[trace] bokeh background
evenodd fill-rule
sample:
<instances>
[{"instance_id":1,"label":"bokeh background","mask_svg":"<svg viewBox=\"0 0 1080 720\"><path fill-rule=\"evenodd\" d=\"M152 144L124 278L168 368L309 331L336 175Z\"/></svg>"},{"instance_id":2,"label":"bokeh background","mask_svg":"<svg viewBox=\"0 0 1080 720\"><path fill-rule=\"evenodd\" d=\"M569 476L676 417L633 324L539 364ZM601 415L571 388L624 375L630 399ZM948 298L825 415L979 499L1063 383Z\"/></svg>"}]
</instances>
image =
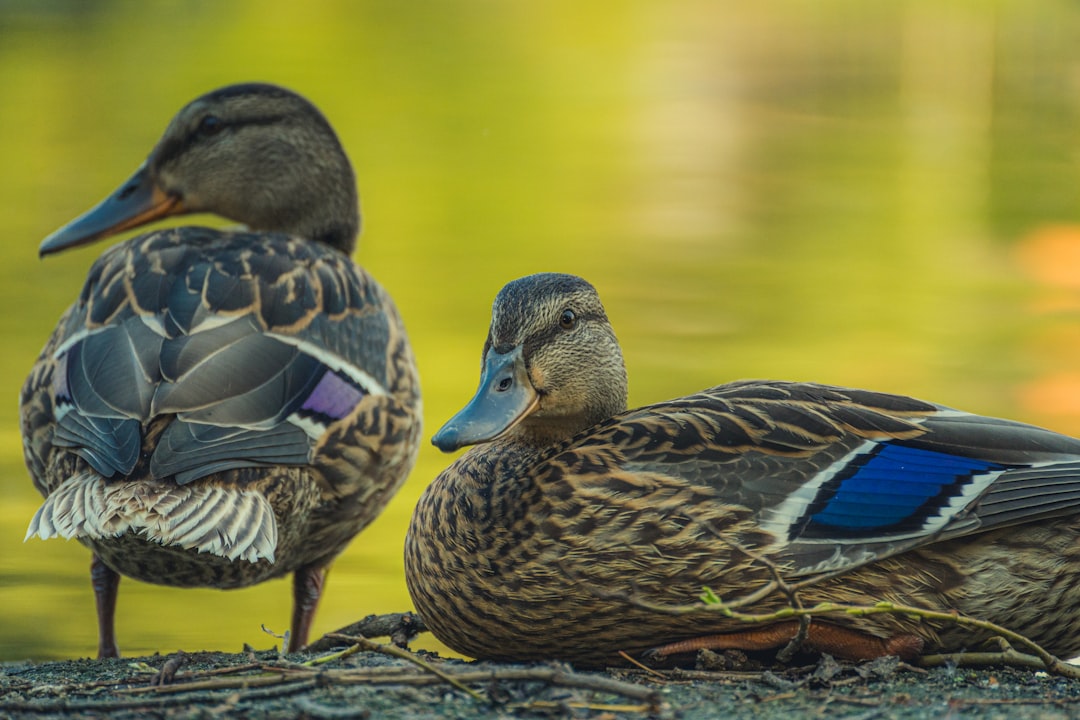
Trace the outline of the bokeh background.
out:
<instances>
[{"instance_id":1,"label":"bokeh background","mask_svg":"<svg viewBox=\"0 0 1080 720\"><path fill-rule=\"evenodd\" d=\"M292 2L0 0L0 447L0 660L86 656L97 648L87 551L77 543L21 541L39 501L21 462L17 388L102 246L37 260L38 241L111 191L141 162L174 112L200 93L238 80L282 83L310 97L332 121L358 170L365 227L357 257L395 296L419 354L428 437L474 390L491 299L504 282L535 271L579 273L598 286L625 349L633 404L649 403L743 376L807 379L904 393L1080 434L1080 4L1058 0L867 2L863 0L635 1ZM124 653L272 646L259 624L284 631L291 602L287 580L233 592L168 589L122 582L117 626ZM408 609L400 548L418 494L449 460L426 444L415 473L381 518L355 541L331 574L315 632L329 631L368 614Z\"/></svg>"}]
</instances>

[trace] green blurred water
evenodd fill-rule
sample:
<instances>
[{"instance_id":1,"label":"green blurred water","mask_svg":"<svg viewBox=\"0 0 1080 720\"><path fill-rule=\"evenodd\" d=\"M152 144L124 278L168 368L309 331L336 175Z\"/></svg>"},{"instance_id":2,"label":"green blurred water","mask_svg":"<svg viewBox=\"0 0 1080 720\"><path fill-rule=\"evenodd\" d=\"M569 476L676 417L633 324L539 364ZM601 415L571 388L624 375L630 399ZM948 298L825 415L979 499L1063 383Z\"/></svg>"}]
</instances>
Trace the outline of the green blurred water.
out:
<instances>
[{"instance_id":1,"label":"green blurred water","mask_svg":"<svg viewBox=\"0 0 1080 720\"><path fill-rule=\"evenodd\" d=\"M327 113L357 167L366 226L357 257L393 292L410 330L423 374L426 436L471 396L490 303L502 283L524 274L551 269L581 274L598 286L625 348L633 404L649 403L743 376L807 379L907 393L978 412L1009 416L1080 434L1080 271L1080 202L1080 6L1062 2L757 2L395 2L105 2L0 0L0 216L7 234L0 251L0 461L0 659L81 656L94 652L96 636L86 550L76 543L20 541L39 500L21 463L16 394L34 358L101 247L38 261L39 240L113 189L142 160L175 110L201 92L239 80L270 80L303 92ZM283 630L291 594L284 580L235 592L177 590L124 581L118 611L119 642L126 653L270 646L258 625ZM369 613L407 609L400 547L416 496L449 460L426 445L412 479L380 519L354 542L332 572L315 631L329 631Z\"/></svg>"}]
</instances>

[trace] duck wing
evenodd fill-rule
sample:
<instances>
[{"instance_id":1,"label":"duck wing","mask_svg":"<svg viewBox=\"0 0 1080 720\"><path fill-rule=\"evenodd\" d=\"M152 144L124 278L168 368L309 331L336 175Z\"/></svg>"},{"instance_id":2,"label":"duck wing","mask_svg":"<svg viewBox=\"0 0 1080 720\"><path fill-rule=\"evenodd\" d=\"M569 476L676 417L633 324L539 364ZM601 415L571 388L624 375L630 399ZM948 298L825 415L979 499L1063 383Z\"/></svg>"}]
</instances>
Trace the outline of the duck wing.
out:
<instances>
[{"instance_id":1,"label":"duck wing","mask_svg":"<svg viewBox=\"0 0 1080 720\"><path fill-rule=\"evenodd\" d=\"M57 426L52 443L80 454L102 477L130 476L139 462L146 424L154 418L173 417L149 452L149 475L155 478L171 476L181 485L224 469L265 465L302 465L311 462L316 445L329 426L348 417L364 396L386 394L388 330L387 299L378 286L338 250L292 237L188 227L151 233L114 247L94 264L80 297L58 329L51 391Z\"/></svg>"},{"instance_id":2,"label":"duck wing","mask_svg":"<svg viewBox=\"0 0 1080 720\"><path fill-rule=\"evenodd\" d=\"M757 532L745 541L771 556L793 575L806 575L854 567L942 539L1080 512L1080 440L1026 424L969 414L902 396L803 383L742 381L625 413L576 438L545 461L547 466L602 469L610 493L654 503L661 496L683 499L670 510L704 522L722 507L727 521L740 517L752 523Z\"/></svg>"}]
</instances>

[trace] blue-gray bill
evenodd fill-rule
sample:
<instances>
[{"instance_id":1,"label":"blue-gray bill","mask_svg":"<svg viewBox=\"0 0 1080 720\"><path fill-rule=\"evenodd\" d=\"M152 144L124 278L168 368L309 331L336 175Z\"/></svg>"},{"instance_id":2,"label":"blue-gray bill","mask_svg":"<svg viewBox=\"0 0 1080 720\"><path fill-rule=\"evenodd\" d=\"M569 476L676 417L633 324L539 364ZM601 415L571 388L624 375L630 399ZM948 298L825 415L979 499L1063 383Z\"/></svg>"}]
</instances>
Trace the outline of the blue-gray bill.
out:
<instances>
[{"instance_id":1,"label":"blue-gray bill","mask_svg":"<svg viewBox=\"0 0 1080 720\"><path fill-rule=\"evenodd\" d=\"M466 446L492 440L508 430L536 408L539 397L529 378L522 353L522 348L518 346L506 353L499 353L491 348L486 355L478 390L466 406L448 421L432 438L432 443L444 452L451 452Z\"/></svg>"},{"instance_id":2,"label":"blue-gray bill","mask_svg":"<svg viewBox=\"0 0 1080 720\"><path fill-rule=\"evenodd\" d=\"M130 178L100 203L45 238L39 247L39 255L43 256L93 242L99 239L131 229L170 215L182 214L186 211L180 198L166 193L155 184L145 162Z\"/></svg>"}]
</instances>

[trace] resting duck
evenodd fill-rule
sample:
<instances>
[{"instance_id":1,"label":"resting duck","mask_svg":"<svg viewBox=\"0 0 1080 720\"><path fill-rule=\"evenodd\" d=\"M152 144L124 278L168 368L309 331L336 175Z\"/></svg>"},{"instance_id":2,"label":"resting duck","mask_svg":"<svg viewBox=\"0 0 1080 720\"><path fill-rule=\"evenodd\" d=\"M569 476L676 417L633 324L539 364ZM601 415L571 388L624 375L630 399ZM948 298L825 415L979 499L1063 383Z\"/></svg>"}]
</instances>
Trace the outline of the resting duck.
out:
<instances>
[{"instance_id":1,"label":"resting duck","mask_svg":"<svg viewBox=\"0 0 1080 720\"><path fill-rule=\"evenodd\" d=\"M113 616L120 575L164 585L235 588L294 573L294 603L288 649L304 647L328 567L354 536L376 516L408 475L418 450L421 408L416 365L398 312L385 290L351 259L360 225L354 171L329 123L311 103L293 92L268 84L240 84L213 91L184 106L136 173L105 201L43 240L40 253L48 255L173 215L207 211L243 223L248 229L222 230L191 226L148 232L109 248L95 263L76 302L64 313L21 390L20 411L25 460L44 503L32 519L26 536L75 538L92 550L91 576L97 605L100 657L118 656Z\"/></svg>"},{"instance_id":2,"label":"resting duck","mask_svg":"<svg viewBox=\"0 0 1080 720\"><path fill-rule=\"evenodd\" d=\"M433 437L444 452L475 444L429 485L415 509L406 543L406 578L416 609L437 637L451 648L473 657L509 661L558 659L589 667L620 663L619 651L679 663L697 648L759 650L786 646L798 630L794 621L759 628L709 610L698 599L706 586L725 601L752 600L742 612L770 612L789 606L788 597L775 589L774 568L808 608L821 601L872 604L883 600L974 616L1016 629L1065 659L1080 653L1080 440L1028 425L974 415L908 397L807 383L742 380L666 402L627 411L627 380L620 348L596 291L587 281L566 274L539 274L512 281L495 298L477 395ZM833 615L812 618L803 647L851 659L972 649L987 637L953 624L883 614L857 618ZM688 616L665 612L697 604L702 608Z\"/></svg>"}]
</instances>

